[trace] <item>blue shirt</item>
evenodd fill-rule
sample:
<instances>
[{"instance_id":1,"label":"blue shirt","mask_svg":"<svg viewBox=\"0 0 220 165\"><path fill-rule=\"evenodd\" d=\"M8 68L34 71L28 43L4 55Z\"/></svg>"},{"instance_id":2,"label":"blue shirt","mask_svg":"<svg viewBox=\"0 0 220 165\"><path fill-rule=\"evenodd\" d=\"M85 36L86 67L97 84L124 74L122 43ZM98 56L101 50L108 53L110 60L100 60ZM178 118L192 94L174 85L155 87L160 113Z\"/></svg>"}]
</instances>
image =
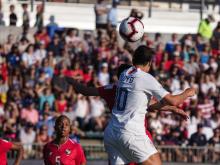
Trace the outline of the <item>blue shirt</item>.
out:
<instances>
[{"instance_id":1,"label":"blue shirt","mask_svg":"<svg viewBox=\"0 0 220 165\"><path fill-rule=\"evenodd\" d=\"M110 25L117 26L117 21L118 23L117 18L117 9L115 8L111 8L111 9L108 14L108 21L112 24Z\"/></svg>"}]
</instances>

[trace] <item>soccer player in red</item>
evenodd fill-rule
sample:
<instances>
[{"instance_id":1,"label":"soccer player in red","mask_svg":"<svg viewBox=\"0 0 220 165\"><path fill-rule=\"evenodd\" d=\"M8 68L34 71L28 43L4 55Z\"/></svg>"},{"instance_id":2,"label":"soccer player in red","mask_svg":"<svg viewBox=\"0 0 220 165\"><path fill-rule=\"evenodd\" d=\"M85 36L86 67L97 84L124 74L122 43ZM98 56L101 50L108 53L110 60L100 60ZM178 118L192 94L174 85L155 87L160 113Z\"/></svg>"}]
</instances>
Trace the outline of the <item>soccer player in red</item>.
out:
<instances>
[{"instance_id":1,"label":"soccer player in red","mask_svg":"<svg viewBox=\"0 0 220 165\"><path fill-rule=\"evenodd\" d=\"M13 165L20 165L21 159L22 161L23 153L23 149L22 145L21 145L11 142L8 141L3 139L0 139L0 165L7 165L7 152L10 150L16 150L18 152L14 163Z\"/></svg>"},{"instance_id":2,"label":"soccer player in red","mask_svg":"<svg viewBox=\"0 0 220 165\"><path fill-rule=\"evenodd\" d=\"M44 161L45 165L86 165L86 160L82 147L77 143L69 138L70 130L70 120L65 115L61 115L56 119L55 124L56 138L51 142L47 143L44 147L43 153Z\"/></svg>"}]
</instances>

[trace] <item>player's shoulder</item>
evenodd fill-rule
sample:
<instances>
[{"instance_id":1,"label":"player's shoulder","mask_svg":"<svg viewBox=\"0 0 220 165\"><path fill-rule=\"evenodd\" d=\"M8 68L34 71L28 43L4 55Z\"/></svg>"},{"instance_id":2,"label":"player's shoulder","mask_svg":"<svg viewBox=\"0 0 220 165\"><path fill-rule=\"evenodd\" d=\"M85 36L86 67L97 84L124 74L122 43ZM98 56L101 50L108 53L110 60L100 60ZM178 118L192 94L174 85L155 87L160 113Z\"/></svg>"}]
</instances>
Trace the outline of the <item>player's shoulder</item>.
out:
<instances>
[{"instance_id":1,"label":"player's shoulder","mask_svg":"<svg viewBox=\"0 0 220 165\"><path fill-rule=\"evenodd\" d=\"M7 140L3 139L0 138L0 144L5 143L3 144L7 143L11 143Z\"/></svg>"},{"instance_id":2,"label":"player's shoulder","mask_svg":"<svg viewBox=\"0 0 220 165\"><path fill-rule=\"evenodd\" d=\"M44 147L46 149L52 147L54 145L54 141L55 140L51 141L45 144Z\"/></svg>"},{"instance_id":3,"label":"player's shoulder","mask_svg":"<svg viewBox=\"0 0 220 165\"><path fill-rule=\"evenodd\" d=\"M74 140L70 139L68 141L68 145L73 146L75 148L73 149L79 150L80 149L81 151L82 148L80 144Z\"/></svg>"}]
</instances>

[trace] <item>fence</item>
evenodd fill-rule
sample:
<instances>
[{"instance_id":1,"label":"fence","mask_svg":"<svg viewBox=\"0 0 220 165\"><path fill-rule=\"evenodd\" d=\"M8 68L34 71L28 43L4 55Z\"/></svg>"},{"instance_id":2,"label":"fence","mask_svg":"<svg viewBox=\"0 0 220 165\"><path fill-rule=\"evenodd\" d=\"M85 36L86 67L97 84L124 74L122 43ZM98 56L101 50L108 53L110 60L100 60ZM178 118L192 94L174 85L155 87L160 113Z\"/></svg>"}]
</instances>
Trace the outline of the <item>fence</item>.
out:
<instances>
[{"instance_id":1,"label":"fence","mask_svg":"<svg viewBox=\"0 0 220 165\"><path fill-rule=\"evenodd\" d=\"M189 163L219 163L220 161L220 147L205 147L187 146L181 147L183 146L157 146L158 151L161 153L162 159L164 162L168 162ZM95 145L83 145L84 150L87 158L87 160L107 160L107 155L104 148L103 144L97 144ZM42 159L43 154L42 153L43 148L43 144L26 144L24 145L25 153L25 159ZM15 157L16 153L12 152L8 153L9 159L13 159Z\"/></svg>"}]
</instances>

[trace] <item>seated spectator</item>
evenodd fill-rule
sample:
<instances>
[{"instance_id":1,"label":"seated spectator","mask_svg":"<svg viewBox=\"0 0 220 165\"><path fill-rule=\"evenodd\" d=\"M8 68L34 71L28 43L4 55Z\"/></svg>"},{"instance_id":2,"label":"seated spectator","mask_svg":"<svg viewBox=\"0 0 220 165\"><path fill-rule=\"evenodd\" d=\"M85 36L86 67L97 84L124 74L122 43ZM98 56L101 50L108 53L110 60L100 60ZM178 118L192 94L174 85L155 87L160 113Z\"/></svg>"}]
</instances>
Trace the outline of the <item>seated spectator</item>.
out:
<instances>
[{"instance_id":1,"label":"seated spectator","mask_svg":"<svg viewBox=\"0 0 220 165\"><path fill-rule=\"evenodd\" d=\"M65 97L65 95L62 91L62 93L60 93L58 97L55 101L55 108L56 112L61 113L65 112L67 108L67 101Z\"/></svg>"},{"instance_id":2,"label":"seated spectator","mask_svg":"<svg viewBox=\"0 0 220 165\"><path fill-rule=\"evenodd\" d=\"M55 97L53 93L52 92L50 87L43 86L41 87L39 89L38 88L36 92L37 92L39 99L39 110L41 111L43 110L43 106L45 102L48 102L50 106L50 108L52 108L55 100Z\"/></svg>"},{"instance_id":3,"label":"seated spectator","mask_svg":"<svg viewBox=\"0 0 220 165\"><path fill-rule=\"evenodd\" d=\"M104 115L105 109L103 101L99 98L101 97L90 97L90 104L91 108L90 113L90 118L91 126L90 126L93 130L98 131L103 131L104 129L106 119Z\"/></svg>"},{"instance_id":4,"label":"seated spectator","mask_svg":"<svg viewBox=\"0 0 220 165\"><path fill-rule=\"evenodd\" d=\"M108 72L108 64L107 63L103 63L101 67L101 69L98 75L98 79L101 86L108 85L110 82L110 76Z\"/></svg>"},{"instance_id":5,"label":"seated spectator","mask_svg":"<svg viewBox=\"0 0 220 165\"><path fill-rule=\"evenodd\" d=\"M37 124L37 128L39 129L43 127L44 125L47 129L47 135L51 138L53 137L54 131L54 125L55 121L52 115L49 114L51 113L46 112L44 113L43 113L42 117Z\"/></svg>"},{"instance_id":6,"label":"seated spectator","mask_svg":"<svg viewBox=\"0 0 220 165\"><path fill-rule=\"evenodd\" d=\"M77 99L74 110L76 116L76 120L77 120L79 124L79 128L85 128L85 126L88 121L86 121L87 116L88 118L89 110L89 105L87 100L86 97L80 94L77 97Z\"/></svg>"},{"instance_id":7,"label":"seated spectator","mask_svg":"<svg viewBox=\"0 0 220 165\"><path fill-rule=\"evenodd\" d=\"M36 137L36 133L33 128L33 125L29 123L28 123L24 126L26 127L21 128L19 132L19 139L24 148L24 158L27 158L34 155L33 148L32 144L35 142Z\"/></svg>"},{"instance_id":8,"label":"seated spectator","mask_svg":"<svg viewBox=\"0 0 220 165\"><path fill-rule=\"evenodd\" d=\"M35 104L34 104L33 100L29 100L27 104L27 107L22 109L21 112L21 117L20 115L21 119L25 122L28 122L34 125L36 125L39 120L39 116L38 112L35 108Z\"/></svg>"},{"instance_id":9,"label":"seated spectator","mask_svg":"<svg viewBox=\"0 0 220 165\"><path fill-rule=\"evenodd\" d=\"M208 142L211 147L213 147L213 151L210 152L213 152L212 158L212 162L215 163L219 161L220 159L219 160L220 156L220 129L218 128L214 130L214 134L213 137L208 141L210 142Z\"/></svg>"},{"instance_id":10,"label":"seated spectator","mask_svg":"<svg viewBox=\"0 0 220 165\"><path fill-rule=\"evenodd\" d=\"M34 45L30 44L27 48L26 50L22 55L22 64L25 69L27 69L33 65L35 65L37 61L36 57L34 55Z\"/></svg>"}]
</instances>

